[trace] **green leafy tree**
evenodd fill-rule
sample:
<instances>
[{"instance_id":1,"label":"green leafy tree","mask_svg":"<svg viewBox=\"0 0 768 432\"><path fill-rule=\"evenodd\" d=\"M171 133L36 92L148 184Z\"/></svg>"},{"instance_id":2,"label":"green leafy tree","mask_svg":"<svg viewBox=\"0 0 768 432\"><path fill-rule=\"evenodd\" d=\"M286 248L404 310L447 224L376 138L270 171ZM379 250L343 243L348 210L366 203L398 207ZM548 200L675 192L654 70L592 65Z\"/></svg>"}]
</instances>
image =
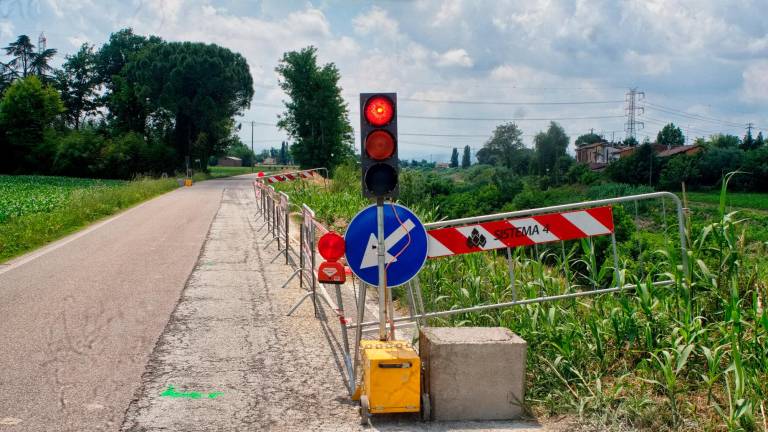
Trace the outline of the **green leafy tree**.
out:
<instances>
[{"instance_id":1,"label":"green leafy tree","mask_svg":"<svg viewBox=\"0 0 768 432\"><path fill-rule=\"evenodd\" d=\"M699 167L700 155L692 155L690 156L682 154L671 157L666 162L660 174L659 183L659 187L666 190L680 190L683 183L689 186L695 186L700 177Z\"/></svg>"},{"instance_id":2,"label":"green leafy tree","mask_svg":"<svg viewBox=\"0 0 768 432\"><path fill-rule=\"evenodd\" d=\"M718 148L737 148L741 145L741 140L736 136L728 134L716 134L711 136L707 143L707 147Z\"/></svg>"},{"instance_id":3,"label":"green leafy tree","mask_svg":"<svg viewBox=\"0 0 768 432\"><path fill-rule=\"evenodd\" d=\"M725 174L740 169L744 160L745 152L740 149L736 146L728 146L723 147L717 146L711 146L705 150L700 160L699 165L700 176L699 179L700 184L706 186L713 186L719 183Z\"/></svg>"},{"instance_id":4,"label":"green leafy tree","mask_svg":"<svg viewBox=\"0 0 768 432\"><path fill-rule=\"evenodd\" d=\"M286 142L282 142L281 145L279 157L279 163L282 164L288 164L289 160L289 153L288 146Z\"/></svg>"},{"instance_id":5,"label":"green leafy tree","mask_svg":"<svg viewBox=\"0 0 768 432\"><path fill-rule=\"evenodd\" d=\"M471 153L470 146L467 144L464 148L462 157L461 166L463 168L469 168L471 165Z\"/></svg>"},{"instance_id":6,"label":"green leafy tree","mask_svg":"<svg viewBox=\"0 0 768 432\"><path fill-rule=\"evenodd\" d=\"M186 156L191 161L197 160L206 163L211 155L219 153L226 147L234 129L233 117L240 114L248 107L253 96L253 82L246 60L240 55L218 45L187 42L166 42L148 45L134 56L125 67L124 75L136 84L138 100L147 100L153 112L168 113L174 120L173 145L179 158L177 163L181 166Z\"/></svg>"},{"instance_id":7,"label":"green leafy tree","mask_svg":"<svg viewBox=\"0 0 768 432\"><path fill-rule=\"evenodd\" d=\"M34 72L42 82L50 82L54 68L49 64L57 53L57 50L53 48L48 48L34 54L31 65Z\"/></svg>"},{"instance_id":8,"label":"green leafy tree","mask_svg":"<svg viewBox=\"0 0 768 432\"><path fill-rule=\"evenodd\" d=\"M111 34L108 42L103 45L96 54L96 69L100 82L104 85L106 92L102 99L108 110L108 118L113 127L119 131L134 131L142 134L146 132L147 119L150 114L150 107L146 98L142 98L137 94L140 83L127 74L125 66L143 50L162 43L162 39L152 36L148 38L143 36L134 34L132 30L128 28Z\"/></svg>"},{"instance_id":9,"label":"green leafy tree","mask_svg":"<svg viewBox=\"0 0 768 432\"><path fill-rule=\"evenodd\" d=\"M89 177L95 177L104 174L101 170L102 156L105 145L104 138L93 130L87 128L82 130L77 130L62 134L57 139L58 148L53 163L52 171L56 174L68 176Z\"/></svg>"},{"instance_id":10,"label":"green leafy tree","mask_svg":"<svg viewBox=\"0 0 768 432\"><path fill-rule=\"evenodd\" d=\"M600 142L604 141L603 136L591 132L590 133L581 135L576 139L575 144L576 147L581 147L581 146Z\"/></svg>"},{"instance_id":11,"label":"green leafy tree","mask_svg":"<svg viewBox=\"0 0 768 432\"><path fill-rule=\"evenodd\" d=\"M55 75L54 85L59 91L66 110L65 115L68 123L78 130L84 117L95 115L99 106L97 93L99 86L99 77L96 70L96 58L92 46L84 43L77 53L66 57L66 61L61 68Z\"/></svg>"},{"instance_id":12,"label":"green leafy tree","mask_svg":"<svg viewBox=\"0 0 768 432\"><path fill-rule=\"evenodd\" d=\"M496 127L491 138L484 144L483 148L478 151L476 156L480 164L501 165L511 169L515 172L522 175L529 172L532 156L532 151L524 147L522 140L522 132L516 124L512 123L506 123Z\"/></svg>"},{"instance_id":13,"label":"green leafy tree","mask_svg":"<svg viewBox=\"0 0 768 432\"><path fill-rule=\"evenodd\" d=\"M7 88L9 87L13 80L15 75L13 71L7 64L0 62L0 96L2 96Z\"/></svg>"},{"instance_id":14,"label":"green leafy tree","mask_svg":"<svg viewBox=\"0 0 768 432\"><path fill-rule=\"evenodd\" d=\"M747 131L741 143L740 147L744 150L750 150L756 148L755 143L755 138L751 135L751 130L747 130Z\"/></svg>"},{"instance_id":15,"label":"green leafy tree","mask_svg":"<svg viewBox=\"0 0 768 432\"><path fill-rule=\"evenodd\" d=\"M24 78L33 73L32 63L35 55L34 46L27 35L19 35L16 40L4 48L6 55L13 57L7 64L7 65L16 77Z\"/></svg>"},{"instance_id":16,"label":"green leafy tree","mask_svg":"<svg viewBox=\"0 0 768 432\"><path fill-rule=\"evenodd\" d=\"M352 156L353 130L348 119L348 108L342 96L339 85L340 73L332 62L319 67L317 63L317 49L311 46L297 51L285 52L276 70L280 77L279 85L289 97L285 112L279 116L278 126L287 132L294 141L290 149L291 153L296 161L302 168L325 167L331 171L346 159Z\"/></svg>"},{"instance_id":17,"label":"green leafy tree","mask_svg":"<svg viewBox=\"0 0 768 432\"><path fill-rule=\"evenodd\" d=\"M549 173L553 175L555 183L558 184L561 177L561 168L562 156L566 156L566 150L569 142L569 138L562 127L555 122L551 122L546 132L540 132L535 136L534 141L536 152L536 162L539 175L545 175Z\"/></svg>"},{"instance_id":18,"label":"green leafy tree","mask_svg":"<svg viewBox=\"0 0 768 432\"><path fill-rule=\"evenodd\" d=\"M675 147L684 145L685 139L681 129L673 124L675 123L669 123L662 128L657 135L657 139L656 140L657 144L669 147Z\"/></svg>"},{"instance_id":19,"label":"green leafy tree","mask_svg":"<svg viewBox=\"0 0 768 432\"><path fill-rule=\"evenodd\" d=\"M44 86L38 78L33 76L15 81L6 92L0 104L0 131L4 132L4 143L7 148L2 150L4 163L3 170L7 172L22 173L45 173L49 171L54 152L50 147L50 141L46 139L45 134L50 132L57 118L64 108L58 93L54 89Z\"/></svg>"},{"instance_id":20,"label":"green leafy tree","mask_svg":"<svg viewBox=\"0 0 768 432\"><path fill-rule=\"evenodd\" d=\"M457 148L453 148L450 160L450 167L455 168L459 166L459 159L458 150Z\"/></svg>"},{"instance_id":21,"label":"green leafy tree","mask_svg":"<svg viewBox=\"0 0 768 432\"><path fill-rule=\"evenodd\" d=\"M761 148L764 144L765 143L763 135L761 130L761 133L760 131L755 139L754 146L754 148Z\"/></svg>"},{"instance_id":22,"label":"green leafy tree","mask_svg":"<svg viewBox=\"0 0 768 432\"><path fill-rule=\"evenodd\" d=\"M657 184L660 173L661 163L651 144L646 142L636 148L633 154L622 158L608 165L605 171L606 175L612 180L619 183L626 183L634 185L646 184L651 186Z\"/></svg>"},{"instance_id":23,"label":"green leafy tree","mask_svg":"<svg viewBox=\"0 0 768 432\"><path fill-rule=\"evenodd\" d=\"M44 82L50 77L49 73L54 69L48 64L58 51L52 48L48 48L41 51L35 51L35 46L27 35L19 35L15 41L4 47L6 55L13 57L6 65L11 77L16 78L25 78L31 75L37 75L40 80Z\"/></svg>"},{"instance_id":24,"label":"green leafy tree","mask_svg":"<svg viewBox=\"0 0 768 432\"><path fill-rule=\"evenodd\" d=\"M249 147L242 142L237 136L232 136L229 140L229 146L228 144L227 154L241 159L242 162L242 166L251 167L255 161L256 156Z\"/></svg>"},{"instance_id":25,"label":"green leafy tree","mask_svg":"<svg viewBox=\"0 0 768 432\"><path fill-rule=\"evenodd\" d=\"M639 143L636 138L630 136L630 137L625 138L625 139L622 144L624 145L622 146L632 147L637 146Z\"/></svg>"}]
</instances>

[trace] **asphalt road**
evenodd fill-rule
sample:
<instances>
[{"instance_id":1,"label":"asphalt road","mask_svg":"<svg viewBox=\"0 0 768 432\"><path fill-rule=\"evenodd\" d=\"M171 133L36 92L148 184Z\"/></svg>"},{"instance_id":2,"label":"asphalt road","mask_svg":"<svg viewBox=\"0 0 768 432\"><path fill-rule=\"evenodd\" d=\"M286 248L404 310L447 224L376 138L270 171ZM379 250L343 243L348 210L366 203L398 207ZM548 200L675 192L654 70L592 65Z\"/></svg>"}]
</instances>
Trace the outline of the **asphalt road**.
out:
<instances>
[{"instance_id":1,"label":"asphalt road","mask_svg":"<svg viewBox=\"0 0 768 432\"><path fill-rule=\"evenodd\" d=\"M133 396L138 392L147 361L175 306L198 257L226 187L247 187L248 179L241 178L204 182L168 193L127 211L85 232L66 238L39 252L0 266L0 431L83 431L118 430Z\"/></svg>"}]
</instances>

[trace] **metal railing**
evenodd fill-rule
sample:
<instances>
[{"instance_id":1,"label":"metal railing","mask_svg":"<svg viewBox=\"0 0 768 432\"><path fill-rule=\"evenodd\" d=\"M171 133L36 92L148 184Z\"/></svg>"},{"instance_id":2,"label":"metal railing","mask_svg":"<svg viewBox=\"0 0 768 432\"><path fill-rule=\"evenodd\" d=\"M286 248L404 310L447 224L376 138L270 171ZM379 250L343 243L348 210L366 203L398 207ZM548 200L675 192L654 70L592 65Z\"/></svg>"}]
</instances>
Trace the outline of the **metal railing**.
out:
<instances>
[{"instance_id":1,"label":"metal railing","mask_svg":"<svg viewBox=\"0 0 768 432\"><path fill-rule=\"evenodd\" d=\"M593 289L518 300L515 288L515 268L511 256L511 248L507 248L506 253L512 297L512 301L439 311L425 312L423 308L423 301L414 297L414 290L418 296L422 293L417 277L413 281L413 286L407 286L408 296L407 300L413 305L410 316L400 317L392 320L397 323L413 322L417 324L427 319L488 310L589 296L614 293L636 288L636 284L625 284L616 245L616 232L612 231L610 235L614 277L611 287L599 288L593 285ZM637 219L637 202L650 200L661 200L662 216L666 229L666 199L671 200L676 210L679 245L682 273L682 282L688 286L690 282L684 220L684 209L680 200L675 194L668 192L655 192L644 194L566 204L473 217L442 221L424 224L427 230L452 227L458 227L485 222L501 221L515 218L618 204L635 204L635 215ZM654 286L667 286L677 283L674 279L652 281ZM379 321L368 321L358 324L364 330L379 325ZM565 243L560 240L563 257L565 254ZM347 328L359 327L357 323L350 323ZM414 313L413 309L417 309L421 303L421 311ZM595 247L590 247L591 252L595 254ZM586 239L592 244L592 236ZM538 245L532 246L538 251Z\"/></svg>"}]
</instances>

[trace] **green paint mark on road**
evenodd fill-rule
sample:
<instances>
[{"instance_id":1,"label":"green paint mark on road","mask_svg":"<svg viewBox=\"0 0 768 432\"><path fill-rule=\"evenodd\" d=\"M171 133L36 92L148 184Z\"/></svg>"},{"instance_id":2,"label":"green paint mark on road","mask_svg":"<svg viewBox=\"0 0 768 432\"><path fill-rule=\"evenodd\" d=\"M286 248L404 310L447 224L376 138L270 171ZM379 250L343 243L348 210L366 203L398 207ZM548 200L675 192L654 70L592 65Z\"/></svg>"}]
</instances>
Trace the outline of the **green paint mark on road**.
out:
<instances>
[{"instance_id":1,"label":"green paint mark on road","mask_svg":"<svg viewBox=\"0 0 768 432\"><path fill-rule=\"evenodd\" d=\"M194 399L199 399L203 397L203 394L199 392L180 392L176 391L173 385L169 385L165 391L161 393L161 397L183 398ZM207 394L206 397L210 399L214 399L218 397L223 395L223 392L213 392Z\"/></svg>"}]
</instances>

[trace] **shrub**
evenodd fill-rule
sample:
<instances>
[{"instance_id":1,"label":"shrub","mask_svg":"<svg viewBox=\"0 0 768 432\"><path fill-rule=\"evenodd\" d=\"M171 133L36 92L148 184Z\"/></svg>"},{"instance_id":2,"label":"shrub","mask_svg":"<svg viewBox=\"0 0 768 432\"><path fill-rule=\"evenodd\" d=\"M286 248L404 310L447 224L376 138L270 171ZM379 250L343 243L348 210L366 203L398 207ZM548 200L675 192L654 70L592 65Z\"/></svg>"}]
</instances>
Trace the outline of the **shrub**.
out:
<instances>
[{"instance_id":1,"label":"shrub","mask_svg":"<svg viewBox=\"0 0 768 432\"><path fill-rule=\"evenodd\" d=\"M93 177L100 174L102 161L101 157L103 149L106 144L104 138L92 130L84 129L86 130L76 130L63 134L56 134L57 141L57 150L53 165L53 172L59 175L78 177Z\"/></svg>"},{"instance_id":2,"label":"shrub","mask_svg":"<svg viewBox=\"0 0 768 432\"><path fill-rule=\"evenodd\" d=\"M699 160L702 158L698 155L694 155L690 156L682 154L669 158L664 165L659 178L659 188L669 190L680 190L683 182L687 184L699 181Z\"/></svg>"}]
</instances>

